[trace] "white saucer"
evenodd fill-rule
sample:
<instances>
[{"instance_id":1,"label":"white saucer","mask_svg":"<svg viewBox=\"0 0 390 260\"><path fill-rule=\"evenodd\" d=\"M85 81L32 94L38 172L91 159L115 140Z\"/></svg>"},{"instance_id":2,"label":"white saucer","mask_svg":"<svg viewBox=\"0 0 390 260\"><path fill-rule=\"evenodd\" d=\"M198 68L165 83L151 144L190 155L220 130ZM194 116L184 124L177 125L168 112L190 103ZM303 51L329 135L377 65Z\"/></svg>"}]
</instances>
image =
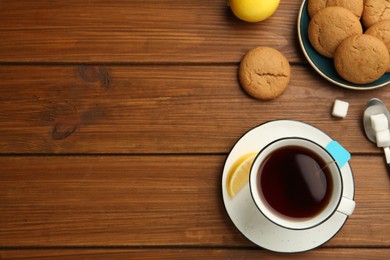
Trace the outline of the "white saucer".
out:
<instances>
[{"instance_id":1,"label":"white saucer","mask_svg":"<svg viewBox=\"0 0 390 260\"><path fill-rule=\"evenodd\" d=\"M329 240L339 231L346 221L347 216L337 211L325 222L315 227L304 230L294 230L283 228L273 223L267 219L259 212L250 195L249 184L247 184L232 199L228 194L226 187L226 179L230 168L235 161L241 156L249 152L258 152L269 143L275 140L286 137L302 137L313 141L324 147L334 140L317 128L303 122L288 120L278 120L265 123L252 129L242 136L233 147L225 162L222 178L222 194L225 207L228 214L231 219L240 232L251 241L257 245L272 251L281 252L298 252L310 250L323 244ZM352 172L348 162L341 169L343 184L343 192L342 196L353 199L354 195L354 184Z\"/></svg>"}]
</instances>

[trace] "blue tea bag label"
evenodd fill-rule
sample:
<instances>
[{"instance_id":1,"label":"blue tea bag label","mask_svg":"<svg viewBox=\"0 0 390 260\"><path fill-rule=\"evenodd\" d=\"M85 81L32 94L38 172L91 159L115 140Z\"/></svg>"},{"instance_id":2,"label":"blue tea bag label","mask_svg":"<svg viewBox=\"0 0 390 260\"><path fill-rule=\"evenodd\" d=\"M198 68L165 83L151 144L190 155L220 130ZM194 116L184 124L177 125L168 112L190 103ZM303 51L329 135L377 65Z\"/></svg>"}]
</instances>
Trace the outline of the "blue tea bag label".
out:
<instances>
[{"instance_id":1,"label":"blue tea bag label","mask_svg":"<svg viewBox=\"0 0 390 260\"><path fill-rule=\"evenodd\" d=\"M342 146L336 141L333 141L329 143L325 148L332 156L337 163L340 169L351 159L351 154Z\"/></svg>"}]
</instances>

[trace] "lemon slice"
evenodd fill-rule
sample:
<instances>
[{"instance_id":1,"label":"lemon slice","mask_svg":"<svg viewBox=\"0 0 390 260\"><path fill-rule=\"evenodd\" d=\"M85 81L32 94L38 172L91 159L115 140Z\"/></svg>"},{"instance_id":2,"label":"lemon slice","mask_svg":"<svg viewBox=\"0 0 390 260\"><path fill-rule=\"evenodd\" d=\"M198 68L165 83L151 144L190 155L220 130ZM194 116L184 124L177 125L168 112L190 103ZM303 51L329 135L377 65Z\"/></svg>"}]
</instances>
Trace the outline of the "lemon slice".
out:
<instances>
[{"instance_id":1,"label":"lemon slice","mask_svg":"<svg viewBox=\"0 0 390 260\"><path fill-rule=\"evenodd\" d=\"M233 198L249 180L249 174L251 166L255 158L257 153L255 152L251 152L253 153L248 153L238 158L233 164L229 171L227 178L227 183L226 185L228 193L231 198Z\"/></svg>"}]
</instances>

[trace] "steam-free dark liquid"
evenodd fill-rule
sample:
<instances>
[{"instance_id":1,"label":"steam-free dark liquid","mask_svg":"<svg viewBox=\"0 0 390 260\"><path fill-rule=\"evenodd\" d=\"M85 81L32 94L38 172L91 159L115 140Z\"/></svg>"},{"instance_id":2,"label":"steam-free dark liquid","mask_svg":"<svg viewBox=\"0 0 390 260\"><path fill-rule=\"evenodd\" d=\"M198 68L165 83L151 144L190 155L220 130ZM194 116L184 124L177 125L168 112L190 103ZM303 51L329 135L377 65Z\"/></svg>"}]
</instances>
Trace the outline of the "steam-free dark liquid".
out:
<instances>
[{"instance_id":1,"label":"steam-free dark liquid","mask_svg":"<svg viewBox=\"0 0 390 260\"><path fill-rule=\"evenodd\" d=\"M305 148L296 146L287 146L274 151L268 156L259 169L259 188L265 199L274 210L286 216L294 218L304 218L313 217L325 208L329 202L333 187L332 186L331 173L325 162L315 153Z\"/></svg>"}]
</instances>

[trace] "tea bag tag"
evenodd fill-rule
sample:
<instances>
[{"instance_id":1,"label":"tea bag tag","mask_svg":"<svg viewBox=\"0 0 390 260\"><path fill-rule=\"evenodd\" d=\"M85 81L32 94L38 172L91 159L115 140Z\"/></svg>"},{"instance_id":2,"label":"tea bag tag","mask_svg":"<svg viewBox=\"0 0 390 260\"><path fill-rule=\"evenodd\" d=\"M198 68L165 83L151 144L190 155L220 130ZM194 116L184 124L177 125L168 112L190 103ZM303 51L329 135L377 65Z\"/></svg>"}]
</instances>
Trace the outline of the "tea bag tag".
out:
<instances>
[{"instance_id":1,"label":"tea bag tag","mask_svg":"<svg viewBox=\"0 0 390 260\"><path fill-rule=\"evenodd\" d=\"M333 141L329 143L325 148L332 156L338 165L340 169L351 159L351 156L349 152L342 146L336 141Z\"/></svg>"}]
</instances>

